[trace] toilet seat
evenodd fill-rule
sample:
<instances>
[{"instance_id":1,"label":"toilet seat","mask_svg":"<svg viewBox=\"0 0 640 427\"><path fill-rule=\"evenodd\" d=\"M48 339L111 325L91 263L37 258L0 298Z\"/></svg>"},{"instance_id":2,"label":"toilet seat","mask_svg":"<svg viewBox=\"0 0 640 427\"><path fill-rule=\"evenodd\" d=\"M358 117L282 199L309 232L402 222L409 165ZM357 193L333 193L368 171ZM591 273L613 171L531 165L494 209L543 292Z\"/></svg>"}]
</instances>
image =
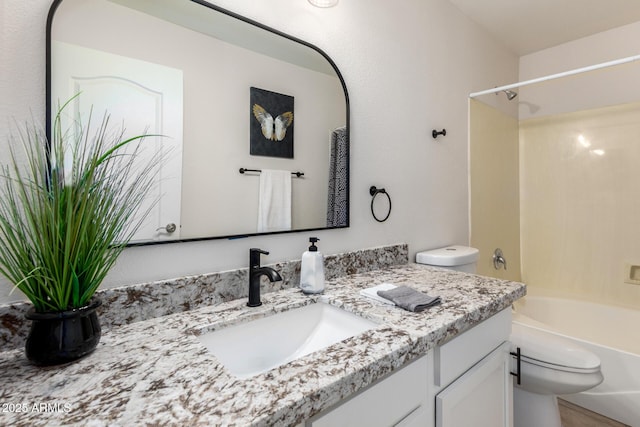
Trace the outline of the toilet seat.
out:
<instances>
[{"instance_id":1,"label":"toilet seat","mask_svg":"<svg viewBox=\"0 0 640 427\"><path fill-rule=\"evenodd\" d=\"M600 366L588 368L572 367L560 365L544 361L538 360L534 358L529 357L522 353L523 351L521 347L521 362L526 363L561 372L583 373L585 374L594 373L600 371Z\"/></svg>"},{"instance_id":2,"label":"toilet seat","mask_svg":"<svg viewBox=\"0 0 640 427\"><path fill-rule=\"evenodd\" d=\"M519 324L514 316L510 340L514 351L519 346L521 357L521 384L516 386L534 394L551 396L576 393L592 388L602 382L603 378L600 367L600 360L596 355L568 340L532 326L528 321L526 326Z\"/></svg>"},{"instance_id":3,"label":"toilet seat","mask_svg":"<svg viewBox=\"0 0 640 427\"><path fill-rule=\"evenodd\" d=\"M589 374L600 371L600 359L593 353L568 340L542 330L534 329L527 318L527 327L518 323L518 318L524 318L521 314L514 313L512 325L511 341L513 349L519 347L521 351L521 358L523 362L558 371Z\"/></svg>"},{"instance_id":4,"label":"toilet seat","mask_svg":"<svg viewBox=\"0 0 640 427\"><path fill-rule=\"evenodd\" d=\"M547 395L551 396L576 393L584 391L594 387L603 381L603 375L599 369L589 370L570 371L565 368L561 369L557 369L533 363L523 360L521 364L521 383L514 386L536 394Z\"/></svg>"}]
</instances>

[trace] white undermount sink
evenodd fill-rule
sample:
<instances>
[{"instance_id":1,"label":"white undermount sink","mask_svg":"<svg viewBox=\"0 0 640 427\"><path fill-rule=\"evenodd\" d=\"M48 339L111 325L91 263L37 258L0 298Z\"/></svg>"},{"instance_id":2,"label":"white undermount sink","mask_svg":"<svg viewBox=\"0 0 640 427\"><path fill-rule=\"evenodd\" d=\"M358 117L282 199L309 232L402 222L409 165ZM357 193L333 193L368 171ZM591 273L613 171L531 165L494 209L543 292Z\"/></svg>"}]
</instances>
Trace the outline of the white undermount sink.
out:
<instances>
[{"instance_id":1,"label":"white undermount sink","mask_svg":"<svg viewBox=\"0 0 640 427\"><path fill-rule=\"evenodd\" d=\"M319 302L266 317L227 327L199 335L200 340L233 375L240 378L247 378L269 370L356 335L375 327L377 324L354 314L328 304Z\"/></svg>"}]
</instances>

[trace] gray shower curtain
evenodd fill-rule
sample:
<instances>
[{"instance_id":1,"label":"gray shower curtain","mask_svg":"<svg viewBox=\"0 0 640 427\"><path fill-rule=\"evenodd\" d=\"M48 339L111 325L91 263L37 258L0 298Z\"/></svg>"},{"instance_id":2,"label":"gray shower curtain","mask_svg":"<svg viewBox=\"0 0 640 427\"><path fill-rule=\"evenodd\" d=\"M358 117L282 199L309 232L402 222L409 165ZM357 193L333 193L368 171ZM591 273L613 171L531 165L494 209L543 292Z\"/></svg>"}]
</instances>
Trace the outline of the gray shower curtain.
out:
<instances>
[{"instance_id":1,"label":"gray shower curtain","mask_svg":"<svg viewBox=\"0 0 640 427\"><path fill-rule=\"evenodd\" d=\"M331 152L329 172L327 215L327 227L339 227L348 225L348 203L347 199L348 189L348 140L346 127L341 127L334 130L331 135Z\"/></svg>"}]
</instances>

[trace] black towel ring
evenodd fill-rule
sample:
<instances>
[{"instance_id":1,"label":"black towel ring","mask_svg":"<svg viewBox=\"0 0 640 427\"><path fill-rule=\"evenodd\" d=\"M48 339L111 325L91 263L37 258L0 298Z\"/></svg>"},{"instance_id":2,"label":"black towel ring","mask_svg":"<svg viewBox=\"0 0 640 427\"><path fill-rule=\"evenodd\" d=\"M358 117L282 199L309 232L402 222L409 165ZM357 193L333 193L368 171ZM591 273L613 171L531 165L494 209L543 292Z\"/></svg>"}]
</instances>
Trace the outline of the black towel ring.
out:
<instances>
[{"instance_id":1,"label":"black towel ring","mask_svg":"<svg viewBox=\"0 0 640 427\"><path fill-rule=\"evenodd\" d=\"M389 218L392 208L392 204L390 196L388 192L383 188L378 188L374 186L370 186L369 192L372 197L371 204L371 211L372 215L376 221L381 222L385 222ZM373 207L376 196L381 193L384 194L388 197L389 206L388 211L386 215L383 219L379 219L376 215L374 211L374 207Z\"/></svg>"}]
</instances>

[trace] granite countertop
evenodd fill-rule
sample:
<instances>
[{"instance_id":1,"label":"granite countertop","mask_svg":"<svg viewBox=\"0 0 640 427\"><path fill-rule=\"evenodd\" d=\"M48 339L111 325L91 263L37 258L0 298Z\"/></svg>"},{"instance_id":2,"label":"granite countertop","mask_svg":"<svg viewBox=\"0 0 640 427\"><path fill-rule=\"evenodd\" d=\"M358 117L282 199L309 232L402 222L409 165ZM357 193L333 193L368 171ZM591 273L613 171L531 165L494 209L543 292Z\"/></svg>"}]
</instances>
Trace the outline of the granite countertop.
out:
<instances>
[{"instance_id":1,"label":"granite countertop","mask_svg":"<svg viewBox=\"0 0 640 427\"><path fill-rule=\"evenodd\" d=\"M243 299L120 326L104 333L96 351L86 358L67 365L43 368L31 366L20 349L0 353L0 425L24 426L67 425L108 426L155 425L295 425L325 409L500 311L525 294L523 284L445 270L414 264L408 264L349 276L328 281L323 295L310 297L293 288L262 295L262 307L247 308ZM193 331L209 325L227 325L313 303L319 299L380 323L374 329L269 371L247 379L239 379L231 375L199 341ZM420 313L412 313L359 296L359 290L385 282L408 285L434 296L440 295L443 303Z\"/></svg>"}]
</instances>

